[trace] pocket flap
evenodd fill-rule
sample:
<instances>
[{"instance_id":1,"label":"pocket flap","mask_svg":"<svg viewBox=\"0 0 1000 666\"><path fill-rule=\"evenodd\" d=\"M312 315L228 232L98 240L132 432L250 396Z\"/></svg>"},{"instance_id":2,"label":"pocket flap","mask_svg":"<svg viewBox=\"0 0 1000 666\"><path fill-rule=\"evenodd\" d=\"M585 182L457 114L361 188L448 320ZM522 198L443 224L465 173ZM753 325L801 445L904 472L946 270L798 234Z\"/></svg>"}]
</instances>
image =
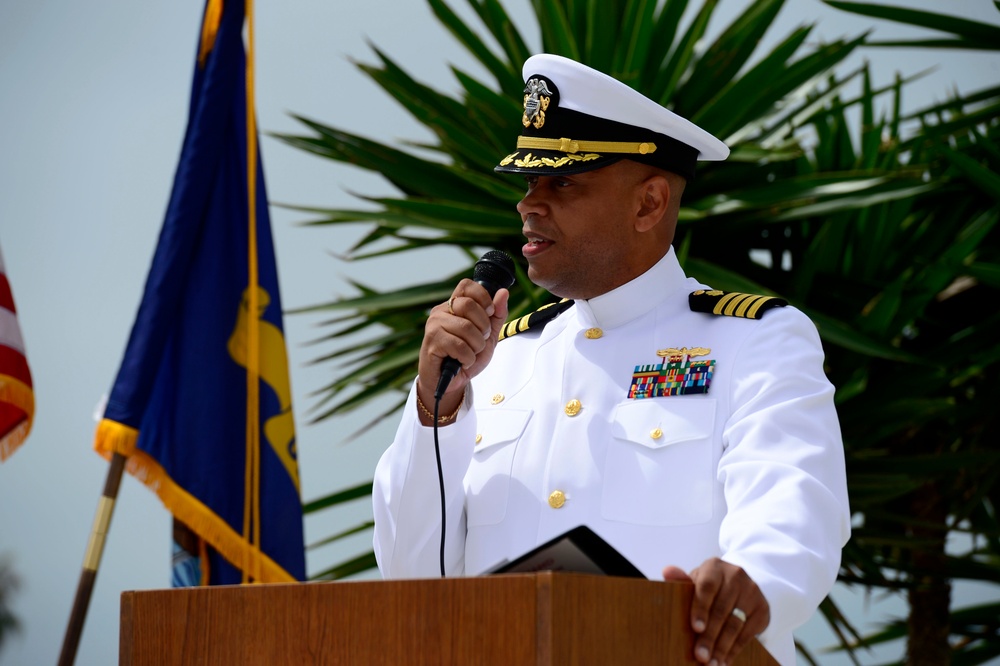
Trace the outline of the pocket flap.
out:
<instances>
[{"instance_id":1,"label":"pocket flap","mask_svg":"<svg viewBox=\"0 0 1000 666\"><path fill-rule=\"evenodd\" d=\"M659 448L691 440L703 440L711 437L714 427L716 400L701 397L684 399L672 397L659 399L651 398L620 403L615 409L612 433L615 438L635 443L650 448Z\"/></svg>"},{"instance_id":2,"label":"pocket flap","mask_svg":"<svg viewBox=\"0 0 1000 666\"><path fill-rule=\"evenodd\" d=\"M531 415L532 410L493 409L477 410L477 422L476 451L484 450L496 446L516 441L522 434Z\"/></svg>"}]
</instances>

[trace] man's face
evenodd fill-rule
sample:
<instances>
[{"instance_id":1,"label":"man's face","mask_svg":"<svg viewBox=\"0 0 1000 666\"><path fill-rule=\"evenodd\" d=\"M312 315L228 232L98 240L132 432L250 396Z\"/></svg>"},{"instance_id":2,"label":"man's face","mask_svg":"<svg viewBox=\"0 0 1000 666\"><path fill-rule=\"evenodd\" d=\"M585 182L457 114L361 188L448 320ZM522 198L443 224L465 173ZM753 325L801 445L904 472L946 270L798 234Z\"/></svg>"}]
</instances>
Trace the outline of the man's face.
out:
<instances>
[{"instance_id":1,"label":"man's face","mask_svg":"<svg viewBox=\"0 0 1000 666\"><path fill-rule=\"evenodd\" d=\"M523 233L528 241L521 249L529 264L528 275L533 282L564 298L587 299L603 294L629 281L649 267L640 265L636 245L641 240L633 225L634 217L641 203L640 188L641 178L625 163L619 162L607 167L569 176L526 176L528 191L516 207L523 221Z\"/></svg>"}]
</instances>

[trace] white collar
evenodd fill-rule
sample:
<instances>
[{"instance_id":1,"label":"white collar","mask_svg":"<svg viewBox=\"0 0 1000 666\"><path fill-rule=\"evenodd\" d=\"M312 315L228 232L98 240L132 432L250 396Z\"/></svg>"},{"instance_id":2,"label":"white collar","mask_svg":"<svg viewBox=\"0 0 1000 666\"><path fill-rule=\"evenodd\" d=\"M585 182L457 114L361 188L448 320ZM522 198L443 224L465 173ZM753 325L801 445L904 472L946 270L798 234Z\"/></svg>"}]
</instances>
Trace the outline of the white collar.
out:
<instances>
[{"instance_id":1,"label":"white collar","mask_svg":"<svg viewBox=\"0 0 1000 666\"><path fill-rule=\"evenodd\" d=\"M671 246L667 253L654 265L643 274L605 294L586 300L577 300L573 309L577 311L577 315L583 325L611 329L625 324L657 307L676 290L682 287L687 278L682 269Z\"/></svg>"}]
</instances>

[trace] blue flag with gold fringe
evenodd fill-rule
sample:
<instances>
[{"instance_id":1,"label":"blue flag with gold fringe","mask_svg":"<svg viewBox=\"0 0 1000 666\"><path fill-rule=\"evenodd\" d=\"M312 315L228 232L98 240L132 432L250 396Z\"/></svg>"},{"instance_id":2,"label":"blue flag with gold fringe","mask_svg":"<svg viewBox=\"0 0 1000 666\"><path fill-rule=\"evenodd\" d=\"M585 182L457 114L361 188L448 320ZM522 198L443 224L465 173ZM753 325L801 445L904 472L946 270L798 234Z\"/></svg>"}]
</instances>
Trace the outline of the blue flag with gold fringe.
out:
<instances>
[{"instance_id":1,"label":"blue flag with gold fringe","mask_svg":"<svg viewBox=\"0 0 1000 666\"><path fill-rule=\"evenodd\" d=\"M95 440L95 448L106 457L116 452L128 457L127 469L157 493L170 512L197 536L202 556L199 569L202 583L287 582L305 578L302 514L289 374L276 269L253 104L251 3L207 0L191 95L188 125L168 207L139 310ZM248 49L244 50L243 25L248 20Z\"/></svg>"}]
</instances>

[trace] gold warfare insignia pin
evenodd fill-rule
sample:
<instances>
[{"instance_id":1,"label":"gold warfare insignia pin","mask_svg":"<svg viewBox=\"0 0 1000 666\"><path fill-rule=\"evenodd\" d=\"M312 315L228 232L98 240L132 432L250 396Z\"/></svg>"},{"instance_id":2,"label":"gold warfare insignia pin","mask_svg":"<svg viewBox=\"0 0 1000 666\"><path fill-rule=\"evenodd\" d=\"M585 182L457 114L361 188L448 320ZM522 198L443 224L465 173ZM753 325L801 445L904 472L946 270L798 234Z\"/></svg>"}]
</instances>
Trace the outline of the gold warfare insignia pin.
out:
<instances>
[{"instance_id":1,"label":"gold warfare insignia pin","mask_svg":"<svg viewBox=\"0 0 1000 666\"><path fill-rule=\"evenodd\" d=\"M522 123L525 128L531 125L540 130L545 122L545 113L549 106L553 93L548 87L545 81L537 78L532 78L527 81L524 91L524 113L522 117Z\"/></svg>"},{"instance_id":2,"label":"gold warfare insignia pin","mask_svg":"<svg viewBox=\"0 0 1000 666\"><path fill-rule=\"evenodd\" d=\"M711 359L691 360L701 356L706 356L712 351L708 348L683 348L660 349L656 353L662 360L660 364L636 365L628 394L628 399L638 399L669 396L708 393L716 361Z\"/></svg>"}]
</instances>

